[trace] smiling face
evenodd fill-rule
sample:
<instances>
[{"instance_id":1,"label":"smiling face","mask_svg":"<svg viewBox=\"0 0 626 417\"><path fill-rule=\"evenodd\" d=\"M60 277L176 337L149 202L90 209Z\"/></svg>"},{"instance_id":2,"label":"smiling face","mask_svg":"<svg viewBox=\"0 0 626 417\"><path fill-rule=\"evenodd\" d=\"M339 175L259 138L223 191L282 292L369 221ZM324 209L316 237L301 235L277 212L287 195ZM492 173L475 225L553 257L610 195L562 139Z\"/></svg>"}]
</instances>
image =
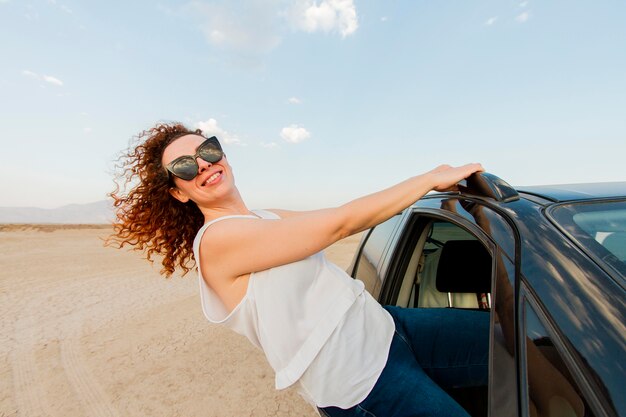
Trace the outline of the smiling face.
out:
<instances>
[{"instance_id":1,"label":"smiling face","mask_svg":"<svg viewBox=\"0 0 626 417\"><path fill-rule=\"evenodd\" d=\"M231 168L225 156L219 161L212 164L199 157L195 159L198 166L198 173L196 177L187 181L171 175L175 186L168 190L172 196L182 202L193 201L200 207L210 207L228 196L234 189L234 181ZM198 135L190 134L176 139L165 148L162 158L162 165L165 166L177 158L186 155L194 155L199 147L207 138Z\"/></svg>"}]
</instances>

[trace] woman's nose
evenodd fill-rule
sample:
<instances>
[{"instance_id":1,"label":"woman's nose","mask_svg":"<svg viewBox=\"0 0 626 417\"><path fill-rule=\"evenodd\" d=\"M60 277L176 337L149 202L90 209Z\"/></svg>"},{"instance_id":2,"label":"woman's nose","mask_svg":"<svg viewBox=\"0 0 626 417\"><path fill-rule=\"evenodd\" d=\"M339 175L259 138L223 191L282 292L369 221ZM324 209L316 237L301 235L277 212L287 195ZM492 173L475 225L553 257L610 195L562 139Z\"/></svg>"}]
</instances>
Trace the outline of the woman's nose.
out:
<instances>
[{"instance_id":1,"label":"woman's nose","mask_svg":"<svg viewBox=\"0 0 626 417\"><path fill-rule=\"evenodd\" d=\"M212 164L197 156L196 161L198 165L198 172L201 173L206 170L212 166Z\"/></svg>"}]
</instances>

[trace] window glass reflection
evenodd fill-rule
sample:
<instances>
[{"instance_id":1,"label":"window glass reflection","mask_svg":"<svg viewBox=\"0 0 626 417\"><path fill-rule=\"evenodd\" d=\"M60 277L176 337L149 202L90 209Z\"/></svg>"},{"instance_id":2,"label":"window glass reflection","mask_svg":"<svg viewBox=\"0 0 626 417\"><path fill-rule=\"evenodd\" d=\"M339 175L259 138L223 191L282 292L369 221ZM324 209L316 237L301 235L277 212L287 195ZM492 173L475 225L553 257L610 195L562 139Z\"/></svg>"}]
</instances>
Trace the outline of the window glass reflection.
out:
<instances>
[{"instance_id":1,"label":"window glass reflection","mask_svg":"<svg viewBox=\"0 0 626 417\"><path fill-rule=\"evenodd\" d=\"M557 223L588 252L593 254L612 267L621 274L622 278L626 278L626 201L610 202L590 202L564 204L556 207L550 213L553 219Z\"/></svg>"},{"instance_id":2,"label":"window glass reflection","mask_svg":"<svg viewBox=\"0 0 626 417\"><path fill-rule=\"evenodd\" d=\"M532 417L594 417L584 400L568 368L539 317L527 301L524 305L525 318L527 386L527 406L528 414Z\"/></svg>"},{"instance_id":3,"label":"window glass reflection","mask_svg":"<svg viewBox=\"0 0 626 417\"><path fill-rule=\"evenodd\" d=\"M381 288L381 279L377 273L377 267L385 247L389 240L391 234L400 220L401 216L397 215L375 227L369 236L366 242L358 261L354 277L364 282L366 290L375 298L378 298Z\"/></svg>"}]
</instances>

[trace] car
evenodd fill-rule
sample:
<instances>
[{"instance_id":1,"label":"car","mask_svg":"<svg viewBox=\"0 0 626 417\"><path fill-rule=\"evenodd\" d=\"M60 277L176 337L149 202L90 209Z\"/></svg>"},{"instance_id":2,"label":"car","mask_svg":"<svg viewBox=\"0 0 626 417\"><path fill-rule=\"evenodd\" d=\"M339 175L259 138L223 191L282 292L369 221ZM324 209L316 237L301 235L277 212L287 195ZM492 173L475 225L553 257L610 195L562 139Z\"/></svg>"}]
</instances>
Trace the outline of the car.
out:
<instances>
[{"instance_id":1,"label":"car","mask_svg":"<svg viewBox=\"0 0 626 417\"><path fill-rule=\"evenodd\" d=\"M448 391L472 416L539 416L543 417L626 416L626 310L624 294L626 283L626 182L548 186L514 187L493 174L482 172L473 175L459 185L460 192L430 193L402 212L364 233L348 271L353 278L363 281L367 290L382 304L414 308L461 308L478 310L490 315L489 347L489 385Z\"/></svg>"}]
</instances>

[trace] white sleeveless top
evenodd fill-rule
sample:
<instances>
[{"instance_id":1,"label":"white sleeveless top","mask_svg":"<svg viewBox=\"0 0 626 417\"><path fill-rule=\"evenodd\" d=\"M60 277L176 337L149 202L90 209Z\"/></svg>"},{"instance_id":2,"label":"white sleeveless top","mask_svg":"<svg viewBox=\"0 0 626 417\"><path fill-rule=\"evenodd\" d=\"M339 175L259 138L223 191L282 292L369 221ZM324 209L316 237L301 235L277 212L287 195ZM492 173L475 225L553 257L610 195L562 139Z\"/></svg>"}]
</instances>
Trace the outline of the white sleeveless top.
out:
<instances>
[{"instance_id":1,"label":"white sleeveless top","mask_svg":"<svg viewBox=\"0 0 626 417\"><path fill-rule=\"evenodd\" d=\"M275 373L275 389L284 389L297 382L299 393L312 405L320 407L333 406L349 408L365 399L373 387L386 363L395 327L393 317L365 290L362 282L354 279L334 264L329 262L321 252L299 261L250 274L246 293L238 305L229 313L219 297L203 280L199 262L199 249L201 238L209 226L217 221L235 217L256 217L252 215L233 215L219 218L207 223L198 231L193 247L198 268L202 310L210 322L223 325L248 338L252 344L262 350ZM262 210L252 210L260 217L266 219L280 219L275 213Z\"/></svg>"}]
</instances>

